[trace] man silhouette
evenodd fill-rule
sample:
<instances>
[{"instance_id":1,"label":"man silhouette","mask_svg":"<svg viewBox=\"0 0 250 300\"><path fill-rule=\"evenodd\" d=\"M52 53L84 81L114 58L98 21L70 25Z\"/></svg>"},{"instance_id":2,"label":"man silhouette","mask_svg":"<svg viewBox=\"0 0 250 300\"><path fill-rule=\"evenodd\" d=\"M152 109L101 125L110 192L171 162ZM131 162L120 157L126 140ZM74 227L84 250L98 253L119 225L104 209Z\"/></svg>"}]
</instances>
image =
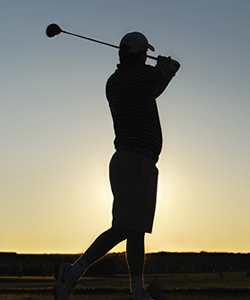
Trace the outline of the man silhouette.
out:
<instances>
[{"instance_id":1,"label":"man silhouette","mask_svg":"<svg viewBox=\"0 0 250 300\"><path fill-rule=\"evenodd\" d=\"M181 65L169 57L158 56L156 66L146 65L147 53L148 49L154 51L154 47L148 43L147 38L140 32L130 32L123 37L120 43L119 52L120 63L115 71L108 80L106 86L106 95L113 120L115 135L114 145L116 150L110 162L110 183L114 198L113 205L113 218L111 228L101 234L78 260L74 264L64 263L59 265L56 272L57 283L54 296L58 300L65 300L71 294L79 279L91 265L102 257L121 241L126 240L126 257L128 265L131 285L129 299L134 300L151 300L143 285L144 258L145 254L144 241L145 233L151 233L153 224L156 201L158 173L156 165L162 146L162 135L156 100L163 92Z\"/></svg>"}]
</instances>

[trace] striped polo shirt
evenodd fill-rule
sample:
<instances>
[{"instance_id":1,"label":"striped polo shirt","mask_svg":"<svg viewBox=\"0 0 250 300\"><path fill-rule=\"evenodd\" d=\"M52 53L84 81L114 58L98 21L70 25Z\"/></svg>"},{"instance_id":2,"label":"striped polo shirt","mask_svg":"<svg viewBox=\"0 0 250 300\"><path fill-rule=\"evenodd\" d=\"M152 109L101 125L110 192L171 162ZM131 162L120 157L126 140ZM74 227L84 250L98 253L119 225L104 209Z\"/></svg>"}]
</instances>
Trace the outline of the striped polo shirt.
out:
<instances>
[{"instance_id":1,"label":"striped polo shirt","mask_svg":"<svg viewBox=\"0 0 250 300\"><path fill-rule=\"evenodd\" d=\"M157 106L156 99L164 90L174 74L170 73L167 78L159 67L155 67L143 64L136 66L124 67L123 65L119 64L116 71L111 75L106 84L106 94L113 120L115 135L114 145L116 149L120 146L124 145L142 148L159 156L162 146L162 135L161 128Z\"/></svg>"}]
</instances>

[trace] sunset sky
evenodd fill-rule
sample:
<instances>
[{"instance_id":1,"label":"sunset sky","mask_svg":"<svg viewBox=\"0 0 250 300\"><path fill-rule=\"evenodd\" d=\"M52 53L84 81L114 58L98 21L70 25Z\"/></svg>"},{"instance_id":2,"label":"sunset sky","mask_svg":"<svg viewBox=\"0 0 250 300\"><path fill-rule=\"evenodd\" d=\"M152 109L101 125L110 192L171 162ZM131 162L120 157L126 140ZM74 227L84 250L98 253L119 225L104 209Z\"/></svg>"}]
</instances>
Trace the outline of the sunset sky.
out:
<instances>
[{"instance_id":1,"label":"sunset sky","mask_svg":"<svg viewBox=\"0 0 250 300\"><path fill-rule=\"evenodd\" d=\"M0 20L1 58L0 87L0 206L0 252L35 253L82 253L96 237L111 226L112 196L109 183L108 170L109 161L114 151L113 142L114 137L112 120L105 96L105 81L114 71L118 62L118 55L115 49L63 34L50 40L45 34L46 27L51 23L57 23L64 30L118 45L122 36L131 31L143 32L156 50L152 55L170 56L181 63L181 69L162 96L157 99L162 125L164 143L158 167L160 172L158 200L153 233L146 236L146 252L170 251L175 252L250 252L250 26L250 0L104 0L53 0L36 1L32 0L1 1ZM111 251L125 251L125 244L121 243ZM154 65L156 61L148 60L148 64Z\"/></svg>"}]
</instances>

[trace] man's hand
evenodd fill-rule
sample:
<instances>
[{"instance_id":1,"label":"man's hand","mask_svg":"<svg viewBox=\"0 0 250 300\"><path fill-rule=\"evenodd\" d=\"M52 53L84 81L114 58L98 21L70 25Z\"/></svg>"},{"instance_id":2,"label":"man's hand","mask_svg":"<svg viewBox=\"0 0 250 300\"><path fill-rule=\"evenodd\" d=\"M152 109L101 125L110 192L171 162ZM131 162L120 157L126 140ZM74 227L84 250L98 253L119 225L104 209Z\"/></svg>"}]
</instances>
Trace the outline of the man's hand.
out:
<instances>
[{"instance_id":1,"label":"man's hand","mask_svg":"<svg viewBox=\"0 0 250 300\"><path fill-rule=\"evenodd\" d=\"M180 66L179 62L175 61L176 60L171 59L171 57L158 56L157 59L157 66L161 68L164 72L165 73L172 72L175 74L179 70Z\"/></svg>"}]
</instances>

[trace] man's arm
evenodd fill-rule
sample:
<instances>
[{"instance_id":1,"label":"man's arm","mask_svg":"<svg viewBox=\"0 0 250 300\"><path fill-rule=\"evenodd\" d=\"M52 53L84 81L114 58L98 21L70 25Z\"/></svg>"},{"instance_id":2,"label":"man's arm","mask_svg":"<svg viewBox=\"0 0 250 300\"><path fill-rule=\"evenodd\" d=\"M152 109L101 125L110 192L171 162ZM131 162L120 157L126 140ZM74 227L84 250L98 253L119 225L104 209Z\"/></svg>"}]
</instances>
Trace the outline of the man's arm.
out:
<instances>
[{"instance_id":1,"label":"man's arm","mask_svg":"<svg viewBox=\"0 0 250 300\"><path fill-rule=\"evenodd\" d=\"M169 83L179 69L180 68L180 64L176 61L172 59L169 57L158 56L157 61L157 63L155 67L161 74L158 81L155 86L153 90L153 94L155 98L159 97L160 95L166 88Z\"/></svg>"}]
</instances>

